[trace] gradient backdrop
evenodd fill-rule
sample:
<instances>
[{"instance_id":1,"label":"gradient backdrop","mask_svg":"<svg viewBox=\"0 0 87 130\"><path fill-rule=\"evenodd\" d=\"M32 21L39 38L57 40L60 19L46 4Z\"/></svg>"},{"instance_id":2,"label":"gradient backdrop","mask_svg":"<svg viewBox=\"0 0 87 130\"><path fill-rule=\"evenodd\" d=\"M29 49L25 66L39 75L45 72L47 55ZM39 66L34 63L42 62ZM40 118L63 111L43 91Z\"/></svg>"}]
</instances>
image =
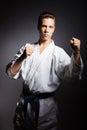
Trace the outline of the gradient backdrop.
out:
<instances>
[{"instance_id":1,"label":"gradient backdrop","mask_svg":"<svg viewBox=\"0 0 87 130\"><path fill-rule=\"evenodd\" d=\"M56 30L54 36L55 44L56 44L62 47L66 50L69 55L71 55L71 49L69 45L69 41L73 35L74 36L77 37L81 39L81 54L83 59L84 65L83 78L81 81L73 83L63 83L59 89L57 93L57 97L59 108L59 130L77 130L81 128L82 130L86 127L86 123L85 119L86 115L86 97L87 99L86 92L87 74L87 47L86 26L86 11L85 4L84 0L51 0L33 0L28 1L28 2L24 0L23 2L18 0L17 2L15 1L11 1L13 2L6 1L0 2L0 130L13 130L13 126L12 121L16 103L19 96L21 92L22 87L21 83L22 83L20 79L16 81L11 79L7 76L5 72L5 68L7 64L9 61L22 45L23 45L27 42L33 42L38 40L37 21L37 19L40 13L44 11L49 11L53 12L56 16L57 25L56 26Z\"/></svg>"}]
</instances>

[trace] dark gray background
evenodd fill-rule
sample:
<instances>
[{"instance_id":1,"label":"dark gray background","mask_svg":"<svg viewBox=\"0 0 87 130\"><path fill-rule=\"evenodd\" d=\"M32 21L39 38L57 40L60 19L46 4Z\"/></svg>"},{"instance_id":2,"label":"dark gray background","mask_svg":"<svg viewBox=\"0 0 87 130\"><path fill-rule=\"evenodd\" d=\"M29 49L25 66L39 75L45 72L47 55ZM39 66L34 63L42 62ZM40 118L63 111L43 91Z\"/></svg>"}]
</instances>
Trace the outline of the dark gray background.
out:
<instances>
[{"instance_id":1,"label":"dark gray background","mask_svg":"<svg viewBox=\"0 0 87 130\"><path fill-rule=\"evenodd\" d=\"M74 36L81 39L81 53L83 60L84 63L83 78L81 81L68 84L69 83L64 83L59 89L57 93L57 97L59 108L59 130L74 130L83 129L86 127L86 123L85 119L86 115L86 92L87 74L87 47L86 26L86 11L85 4L84 0L70 0L66 1L60 0L30 0L29 2L25 1L16 1L11 1L13 2L6 1L0 2L0 130L13 130L13 126L12 121L16 103L19 96L21 92L22 87L21 83L22 83L20 79L16 81L11 79L7 76L5 72L5 68L7 64L9 61L22 45L23 45L27 42L33 42L38 40L37 21L37 19L40 13L44 11L49 11L53 12L56 16L56 20L57 24L56 30L54 36L55 43L65 49L70 56L71 54L71 49L69 45L69 40L70 40L72 36Z\"/></svg>"}]
</instances>

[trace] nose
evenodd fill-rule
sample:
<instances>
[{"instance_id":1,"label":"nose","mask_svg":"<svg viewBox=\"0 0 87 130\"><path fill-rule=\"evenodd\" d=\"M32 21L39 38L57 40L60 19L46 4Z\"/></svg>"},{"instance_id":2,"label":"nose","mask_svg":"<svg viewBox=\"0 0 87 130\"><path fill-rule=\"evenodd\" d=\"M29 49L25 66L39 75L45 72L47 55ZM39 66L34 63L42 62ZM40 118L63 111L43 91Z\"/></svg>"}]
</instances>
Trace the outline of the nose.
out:
<instances>
[{"instance_id":1,"label":"nose","mask_svg":"<svg viewBox=\"0 0 87 130\"><path fill-rule=\"evenodd\" d=\"M49 32L49 28L47 26L45 29L45 32Z\"/></svg>"}]
</instances>

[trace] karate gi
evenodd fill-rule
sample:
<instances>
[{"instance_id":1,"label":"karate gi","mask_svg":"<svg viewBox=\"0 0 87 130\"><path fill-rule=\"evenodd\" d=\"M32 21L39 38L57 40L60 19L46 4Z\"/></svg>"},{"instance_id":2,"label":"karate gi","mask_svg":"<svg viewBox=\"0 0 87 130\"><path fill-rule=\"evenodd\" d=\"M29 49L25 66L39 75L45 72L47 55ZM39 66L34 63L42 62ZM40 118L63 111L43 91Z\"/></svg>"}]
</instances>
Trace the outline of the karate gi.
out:
<instances>
[{"instance_id":1,"label":"karate gi","mask_svg":"<svg viewBox=\"0 0 87 130\"><path fill-rule=\"evenodd\" d=\"M14 57L10 63L7 68L7 74L14 79L22 78L24 82L23 85L23 87L28 87L28 91L31 92L35 93L39 92L40 93L44 93L49 92L47 93L55 92L58 88L64 78L69 80L70 79L81 79L81 77L83 65L82 59L80 57L80 65L77 65L75 64L73 55L73 53L71 57L60 47L56 46L53 40L52 41L42 53L40 54L39 50L39 46L38 42L33 44L31 44L27 43L25 46L21 47L21 48L18 52ZM38 121L37 130L56 130L57 120L57 105L55 101L53 96L51 97L40 99L39 117ZM32 55L27 57L23 62L21 67L19 71L14 75L10 72L10 66L15 63L15 61L23 54L26 45L28 45L32 46L34 49L34 53L32 53ZM27 111L27 115L29 118L28 122L31 126L32 124L32 130L33 130L33 125L34 119L33 121L35 114L36 113L32 112L31 104L29 103L28 102Z\"/></svg>"}]
</instances>

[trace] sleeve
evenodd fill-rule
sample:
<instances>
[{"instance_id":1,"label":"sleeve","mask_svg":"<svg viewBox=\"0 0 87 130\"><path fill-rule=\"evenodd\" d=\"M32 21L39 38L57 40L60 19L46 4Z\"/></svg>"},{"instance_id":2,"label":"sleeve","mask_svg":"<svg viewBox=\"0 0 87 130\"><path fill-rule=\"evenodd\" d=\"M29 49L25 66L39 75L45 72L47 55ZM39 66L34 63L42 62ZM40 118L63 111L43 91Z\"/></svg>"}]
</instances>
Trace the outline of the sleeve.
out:
<instances>
[{"instance_id":1,"label":"sleeve","mask_svg":"<svg viewBox=\"0 0 87 130\"><path fill-rule=\"evenodd\" d=\"M12 74L10 70L11 70L11 66L15 63L18 58L20 58L23 53L25 49L25 46L22 46L18 52L14 55L13 59L9 60L11 61L6 65L6 72L8 76L14 79L16 79L20 77L20 72L21 68L16 74Z\"/></svg>"},{"instance_id":2,"label":"sleeve","mask_svg":"<svg viewBox=\"0 0 87 130\"><path fill-rule=\"evenodd\" d=\"M76 64L74 61L74 57L72 53L71 60L71 62L69 67L71 75L73 78L78 78L79 80L82 79L82 75L83 67L84 66L83 63L81 56L80 57L80 64Z\"/></svg>"},{"instance_id":3,"label":"sleeve","mask_svg":"<svg viewBox=\"0 0 87 130\"><path fill-rule=\"evenodd\" d=\"M82 79L83 64L82 58L80 56L80 64L76 64L74 61L74 57L72 53L71 57L62 49L60 50L59 59L57 63L57 67L58 65L57 70L58 70L57 73L59 78L65 80L70 81L71 80L75 80L80 79L78 80Z\"/></svg>"}]
</instances>

